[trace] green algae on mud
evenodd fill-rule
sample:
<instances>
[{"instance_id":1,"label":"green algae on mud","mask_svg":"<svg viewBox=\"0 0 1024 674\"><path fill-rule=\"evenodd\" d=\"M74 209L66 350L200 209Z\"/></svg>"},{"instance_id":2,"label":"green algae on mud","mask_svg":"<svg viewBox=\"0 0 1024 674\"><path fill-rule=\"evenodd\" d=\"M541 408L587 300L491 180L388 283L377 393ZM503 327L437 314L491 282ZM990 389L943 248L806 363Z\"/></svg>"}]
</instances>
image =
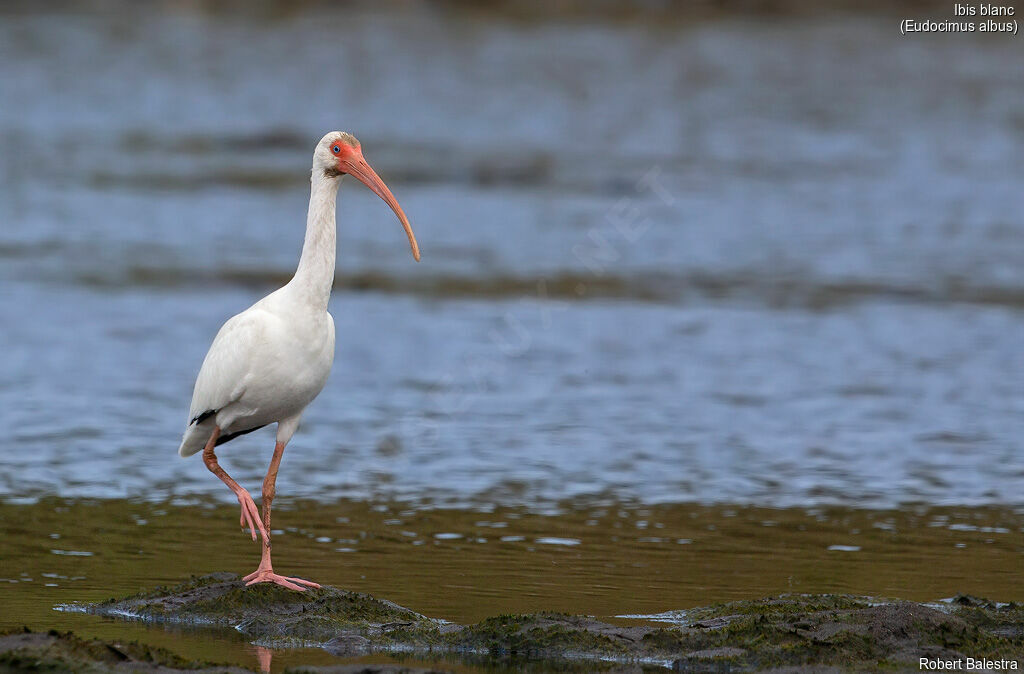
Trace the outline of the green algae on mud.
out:
<instances>
[{"instance_id":1,"label":"green algae on mud","mask_svg":"<svg viewBox=\"0 0 1024 674\"><path fill-rule=\"evenodd\" d=\"M989 602L961 596L946 604L929 605L846 595L784 595L753 601L737 601L681 612L673 626L611 625L590 617L553 613L496 616L466 627L432 619L388 601L327 586L300 594L270 585L248 587L234 574L217 573L191 580L173 588L162 588L81 608L93 614L157 621L232 626L248 638L272 647L317 643L333 654L352 657L372 653L412 653L460 656L473 659L562 662L608 671L641 665L690 669L722 666L742 672L777 667L835 666L845 669L887 668L916 670L920 657L947 659L976 658L1014 660L1024 654L1024 606Z\"/></svg>"},{"instance_id":2,"label":"green algae on mud","mask_svg":"<svg viewBox=\"0 0 1024 674\"><path fill-rule=\"evenodd\" d=\"M252 638L323 642L356 629L375 635L398 627L419 630L436 630L438 622L391 602L374 598L366 594L344 591L328 586L299 593L271 584L248 586L235 574L216 573L192 579L173 588L159 587L125 599L113 599L90 606L76 607L93 614L158 622L228 626Z\"/></svg>"},{"instance_id":3,"label":"green algae on mud","mask_svg":"<svg viewBox=\"0 0 1024 674\"><path fill-rule=\"evenodd\" d=\"M26 628L21 631L0 635L0 672L94 672L129 671L137 673L178 671L231 673L249 671L238 667L222 664L188 661L165 649L136 642L107 642L96 639L85 640L71 633L52 630L47 633L32 632Z\"/></svg>"}]
</instances>

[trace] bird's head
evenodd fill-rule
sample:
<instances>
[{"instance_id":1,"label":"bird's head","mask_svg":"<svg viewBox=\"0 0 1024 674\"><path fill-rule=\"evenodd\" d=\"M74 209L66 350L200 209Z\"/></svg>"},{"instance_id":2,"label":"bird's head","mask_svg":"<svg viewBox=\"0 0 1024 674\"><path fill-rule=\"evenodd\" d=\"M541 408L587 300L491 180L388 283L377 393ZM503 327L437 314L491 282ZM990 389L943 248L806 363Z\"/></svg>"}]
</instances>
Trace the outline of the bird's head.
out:
<instances>
[{"instance_id":1,"label":"bird's head","mask_svg":"<svg viewBox=\"0 0 1024 674\"><path fill-rule=\"evenodd\" d=\"M347 174L352 175L368 187L391 207L399 219L408 237L414 258L418 261L420 257L419 248L410 224L402 209L389 189L364 158L359 141L349 133L335 131L324 136L318 144L314 153L313 164L313 174L319 172L327 178L338 179Z\"/></svg>"}]
</instances>

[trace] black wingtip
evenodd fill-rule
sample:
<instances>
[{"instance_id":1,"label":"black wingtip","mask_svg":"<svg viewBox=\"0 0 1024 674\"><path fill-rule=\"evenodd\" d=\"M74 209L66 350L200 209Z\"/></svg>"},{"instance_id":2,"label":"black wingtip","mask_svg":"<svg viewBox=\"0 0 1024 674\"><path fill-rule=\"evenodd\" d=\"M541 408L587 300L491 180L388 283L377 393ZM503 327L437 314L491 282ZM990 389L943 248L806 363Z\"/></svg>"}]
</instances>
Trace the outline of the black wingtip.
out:
<instances>
[{"instance_id":1,"label":"black wingtip","mask_svg":"<svg viewBox=\"0 0 1024 674\"><path fill-rule=\"evenodd\" d=\"M201 423L210 417L216 415L219 410L208 410L203 412L195 417L190 421L190 425L195 425Z\"/></svg>"},{"instance_id":2,"label":"black wingtip","mask_svg":"<svg viewBox=\"0 0 1024 674\"><path fill-rule=\"evenodd\" d=\"M223 434L219 436L214 446L218 446L227 442L239 436L247 434L263 428L266 424L252 428L227 434Z\"/></svg>"}]
</instances>

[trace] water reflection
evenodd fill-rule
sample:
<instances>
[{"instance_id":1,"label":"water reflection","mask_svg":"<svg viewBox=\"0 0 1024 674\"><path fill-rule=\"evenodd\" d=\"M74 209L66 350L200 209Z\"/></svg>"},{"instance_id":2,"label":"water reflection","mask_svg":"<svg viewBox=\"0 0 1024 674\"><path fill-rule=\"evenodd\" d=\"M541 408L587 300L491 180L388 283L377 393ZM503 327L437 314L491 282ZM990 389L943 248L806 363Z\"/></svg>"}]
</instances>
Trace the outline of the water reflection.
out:
<instances>
[{"instance_id":1,"label":"water reflection","mask_svg":"<svg viewBox=\"0 0 1024 674\"><path fill-rule=\"evenodd\" d=\"M652 616L728 600L754 598L785 592L832 592L933 601L962 592L1004 601L1020 599L1019 571L1024 540L1024 513L1006 508L917 508L877 511L840 508L768 509L745 506L649 505L611 501L562 503L542 514L520 507L497 507L488 512L457 509L411 509L404 503L282 502L274 548L282 570L350 590L368 592L436 618L469 624L493 615L551 610L586 614L612 620ZM4 558L6 582L0 585L7 610L0 618L0 628L71 629L83 635L139 639L212 661L230 660L251 666L254 652L234 631L108 622L73 611L76 603L97 601L215 571L249 572L255 544L237 530L237 507L215 504L182 505L121 501L71 502L48 500L32 505L0 505L0 554ZM274 652L274 667L331 659L328 653L309 648ZM70 550L95 545L95 556L52 555L53 533ZM71 612L53 613L56 604L66 605Z\"/></svg>"},{"instance_id":2,"label":"water reflection","mask_svg":"<svg viewBox=\"0 0 1024 674\"><path fill-rule=\"evenodd\" d=\"M271 667L273 655L273 651L271 649L256 645L253 647L261 672L267 674L271 671Z\"/></svg>"}]
</instances>

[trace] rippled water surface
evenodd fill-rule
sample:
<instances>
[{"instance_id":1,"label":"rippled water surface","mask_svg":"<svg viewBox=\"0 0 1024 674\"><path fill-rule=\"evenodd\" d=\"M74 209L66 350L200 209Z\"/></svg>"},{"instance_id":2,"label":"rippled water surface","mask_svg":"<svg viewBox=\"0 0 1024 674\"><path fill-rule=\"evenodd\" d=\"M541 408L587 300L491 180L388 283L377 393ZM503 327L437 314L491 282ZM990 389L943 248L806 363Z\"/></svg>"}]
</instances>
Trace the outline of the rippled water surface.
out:
<instances>
[{"instance_id":1,"label":"rippled water surface","mask_svg":"<svg viewBox=\"0 0 1024 674\"><path fill-rule=\"evenodd\" d=\"M339 338L334 372L285 454L277 493L321 504L332 517L300 531L284 556L300 571L458 621L539 608L610 615L657 612L778 591L858 591L932 600L967 588L1020 600L1010 579L1020 566L1024 419L1024 82L1018 40L985 36L902 37L890 16L668 17L530 19L442 6L405 5L399 13L357 6L246 16L193 9L0 14L0 425L3 570L23 614L42 627L59 601L97 599L204 571L243 570L242 552L212 537L201 553L209 568L192 568L181 509L230 500L199 460L176 457L196 371L220 323L290 278L302 242L311 147L329 129L351 130L410 215L424 253L417 265L391 212L363 186L346 181L339 199L339 269L331 307ZM96 517L115 529L145 519L150 543L74 540L39 512ZM224 446L221 463L256 492L273 448L270 428ZM770 521L788 521L796 532L825 505L865 521L777 549ZM726 553L708 557L688 519L724 526L692 503L750 514L749 528L718 539ZM908 504L960 510L977 535L966 552L911 507L874 518L864 513ZM666 533L628 526L632 538L616 538L615 520L584 514L608 505L656 526L641 510L667 508ZM916 533L875 554L849 531L884 531L891 516ZM386 503L392 520L420 519L407 538L399 524L354 525L372 503ZM495 507L535 519L526 531L484 527ZM950 572L931 584L914 585L916 551ZM227 529L234 518L222 507L208 525ZM451 581L443 598L429 592L440 575ZM369 554L359 531L388 544ZM663 576L622 566L633 556ZM507 588L488 575L496 563L510 578ZM351 517L353 532L339 534L337 517ZM736 574L701 581L717 565ZM186 651L215 648L197 636ZM892 573L893 586L870 580Z\"/></svg>"},{"instance_id":2,"label":"rippled water surface","mask_svg":"<svg viewBox=\"0 0 1024 674\"><path fill-rule=\"evenodd\" d=\"M225 491L199 463L174 456L195 373L219 324L290 277L301 244L310 149L327 128L350 128L411 215L425 253L414 265L391 214L367 189L346 183L340 198L339 286L331 302L339 334L336 369L286 455L280 491L315 498L357 497L534 502L602 492L650 502L699 500L765 504L1020 503L1024 425L1024 268L1022 80L1017 46L1000 39L900 39L887 18L549 23L417 10L391 16L355 9L259 19L182 12L103 15L8 15L0 25L4 180L0 202L0 313L4 318L0 395L6 446L0 494L154 498ZM262 474L273 442L268 431L238 440L223 451L228 467L249 484Z\"/></svg>"}]
</instances>

